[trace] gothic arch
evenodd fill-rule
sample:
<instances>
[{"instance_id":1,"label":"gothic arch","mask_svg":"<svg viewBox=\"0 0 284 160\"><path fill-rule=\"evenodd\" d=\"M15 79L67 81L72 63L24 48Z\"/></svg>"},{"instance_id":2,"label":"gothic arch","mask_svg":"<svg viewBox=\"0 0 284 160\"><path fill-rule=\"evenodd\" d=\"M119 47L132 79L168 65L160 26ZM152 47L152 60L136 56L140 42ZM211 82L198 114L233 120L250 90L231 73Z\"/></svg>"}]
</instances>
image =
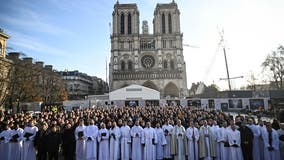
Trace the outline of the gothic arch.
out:
<instances>
[{"instance_id":1,"label":"gothic arch","mask_svg":"<svg viewBox=\"0 0 284 160\"><path fill-rule=\"evenodd\" d=\"M130 60L128 60L127 65L128 70L131 70L129 71L133 70L133 62Z\"/></svg>"},{"instance_id":2,"label":"gothic arch","mask_svg":"<svg viewBox=\"0 0 284 160\"><path fill-rule=\"evenodd\" d=\"M172 18L170 12L168 15L168 25L169 33L172 33Z\"/></svg>"},{"instance_id":3,"label":"gothic arch","mask_svg":"<svg viewBox=\"0 0 284 160\"><path fill-rule=\"evenodd\" d=\"M163 67L164 69L168 69L168 64L167 60L164 60L163 63Z\"/></svg>"},{"instance_id":4,"label":"gothic arch","mask_svg":"<svg viewBox=\"0 0 284 160\"><path fill-rule=\"evenodd\" d=\"M127 18L128 23L127 21L128 27L127 25L128 30L128 34L132 34L132 18L131 20L132 17L130 13L128 13L128 20Z\"/></svg>"},{"instance_id":5,"label":"gothic arch","mask_svg":"<svg viewBox=\"0 0 284 160\"><path fill-rule=\"evenodd\" d=\"M155 83L149 80L145 82L144 81L143 86L146 87L159 91L158 87L155 85Z\"/></svg>"},{"instance_id":6,"label":"gothic arch","mask_svg":"<svg viewBox=\"0 0 284 160\"><path fill-rule=\"evenodd\" d=\"M170 69L173 70L175 69L175 64L174 60L170 60Z\"/></svg>"},{"instance_id":7,"label":"gothic arch","mask_svg":"<svg viewBox=\"0 0 284 160\"><path fill-rule=\"evenodd\" d=\"M165 30L166 27L165 24L166 26L165 21L165 14L163 12L162 17L162 33L165 33L166 32L166 28Z\"/></svg>"},{"instance_id":8,"label":"gothic arch","mask_svg":"<svg viewBox=\"0 0 284 160\"><path fill-rule=\"evenodd\" d=\"M120 64L120 68L123 72L126 68L126 66L125 61L121 61Z\"/></svg>"},{"instance_id":9,"label":"gothic arch","mask_svg":"<svg viewBox=\"0 0 284 160\"><path fill-rule=\"evenodd\" d=\"M121 88L123 88L129 86L126 82L125 84L121 85L120 89Z\"/></svg>"},{"instance_id":10,"label":"gothic arch","mask_svg":"<svg viewBox=\"0 0 284 160\"><path fill-rule=\"evenodd\" d=\"M123 12L120 16L120 34L125 34L125 24L124 26L125 20L124 14Z\"/></svg>"},{"instance_id":11,"label":"gothic arch","mask_svg":"<svg viewBox=\"0 0 284 160\"><path fill-rule=\"evenodd\" d=\"M164 88L164 95L166 96L175 97L179 97L179 90L177 86L172 82L169 82Z\"/></svg>"}]
</instances>

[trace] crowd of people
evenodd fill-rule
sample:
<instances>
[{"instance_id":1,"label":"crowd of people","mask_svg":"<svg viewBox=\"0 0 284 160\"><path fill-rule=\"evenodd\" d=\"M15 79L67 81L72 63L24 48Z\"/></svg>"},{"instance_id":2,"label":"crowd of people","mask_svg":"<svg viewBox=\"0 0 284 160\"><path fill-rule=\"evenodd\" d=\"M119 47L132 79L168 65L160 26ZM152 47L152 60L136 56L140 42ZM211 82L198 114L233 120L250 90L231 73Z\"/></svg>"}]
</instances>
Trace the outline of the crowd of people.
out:
<instances>
[{"instance_id":1,"label":"crowd of people","mask_svg":"<svg viewBox=\"0 0 284 160\"><path fill-rule=\"evenodd\" d=\"M155 106L157 107L124 107L98 108L78 109L71 111L43 111L37 114L31 114L22 112L13 114L0 111L0 160L33 160L37 159L41 160L52 159L56 160L62 157L66 160L130 160L161 160L165 159L184 160L212 160L277 160L284 159L284 124L280 124L276 119L273 123L259 119L255 119L249 116L243 116L239 115L235 116L219 111L206 109L199 109L188 107L175 107L171 106L163 107Z\"/></svg>"}]
</instances>

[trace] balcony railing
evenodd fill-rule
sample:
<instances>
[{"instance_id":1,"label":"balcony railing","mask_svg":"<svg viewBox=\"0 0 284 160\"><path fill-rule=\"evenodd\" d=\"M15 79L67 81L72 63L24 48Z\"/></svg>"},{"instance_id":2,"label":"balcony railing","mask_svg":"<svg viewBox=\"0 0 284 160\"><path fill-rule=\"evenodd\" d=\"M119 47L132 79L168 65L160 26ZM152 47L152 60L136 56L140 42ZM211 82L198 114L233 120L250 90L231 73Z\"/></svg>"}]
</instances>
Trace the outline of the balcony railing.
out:
<instances>
[{"instance_id":1,"label":"balcony railing","mask_svg":"<svg viewBox=\"0 0 284 160\"><path fill-rule=\"evenodd\" d=\"M140 71L142 72L114 72L113 75L113 80L135 80L152 79L182 79L182 73L181 71L177 71L159 72L146 72Z\"/></svg>"}]
</instances>

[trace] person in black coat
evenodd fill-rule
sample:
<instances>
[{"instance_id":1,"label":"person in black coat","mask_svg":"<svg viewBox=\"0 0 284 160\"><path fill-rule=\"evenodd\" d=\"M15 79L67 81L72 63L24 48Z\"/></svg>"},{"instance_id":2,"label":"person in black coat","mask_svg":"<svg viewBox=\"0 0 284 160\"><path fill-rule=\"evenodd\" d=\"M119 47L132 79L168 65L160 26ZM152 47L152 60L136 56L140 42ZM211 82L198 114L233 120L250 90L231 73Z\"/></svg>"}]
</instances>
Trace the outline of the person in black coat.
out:
<instances>
[{"instance_id":1,"label":"person in black coat","mask_svg":"<svg viewBox=\"0 0 284 160\"><path fill-rule=\"evenodd\" d=\"M47 148L49 160L58 160L59 147L61 143L61 137L60 133L57 132L57 125L56 127L55 125L51 127L51 131L48 135L48 141Z\"/></svg>"},{"instance_id":2,"label":"person in black coat","mask_svg":"<svg viewBox=\"0 0 284 160\"><path fill-rule=\"evenodd\" d=\"M64 159L67 160L74 160L75 148L76 143L75 142L75 138L74 134L75 130L71 125L72 124L67 124L62 134L62 144Z\"/></svg>"},{"instance_id":3,"label":"person in black coat","mask_svg":"<svg viewBox=\"0 0 284 160\"><path fill-rule=\"evenodd\" d=\"M47 123L43 123L39 131L37 132L34 143L36 148L37 148L38 152L37 153L37 159L40 160L46 160L47 158L47 152L48 136L49 132L48 128L48 124Z\"/></svg>"},{"instance_id":4,"label":"person in black coat","mask_svg":"<svg viewBox=\"0 0 284 160\"><path fill-rule=\"evenodd\" d=\"M253 150L253 138L254 136L252 130L248 127L246 125L246 121L244 121L246 120L242 121L241 125L238 130L240 131L241 143L241 147L243 155L244 160L252 160L253 158L252 152Z\"/></svg>"}]
</instances>

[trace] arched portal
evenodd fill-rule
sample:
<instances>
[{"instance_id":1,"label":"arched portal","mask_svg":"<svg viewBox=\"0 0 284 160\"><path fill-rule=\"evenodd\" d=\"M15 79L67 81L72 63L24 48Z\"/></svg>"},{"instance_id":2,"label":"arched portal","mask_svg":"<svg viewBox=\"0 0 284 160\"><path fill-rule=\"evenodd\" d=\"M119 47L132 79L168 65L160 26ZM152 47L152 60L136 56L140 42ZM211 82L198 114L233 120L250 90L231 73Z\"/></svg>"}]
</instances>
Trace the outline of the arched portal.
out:
<instances>
[{"instance_id":1,"label":"arched portal","mask_svg":"<svg viewBox=\"0 0 284 160\"><path fill-rule=\"evenodd\" d=\"M145 87L146 87L159 91L158 87L156 86L154 82L147 80L149 81L144 82L143 85Z\"/></svg>"},{"instance_id":2,"label":"arched portal","mask_svg":"<svg viewBox=\"0 0 284 160\"><path fill-rule=\"evenodd\" d=\"M129 86L129 84L125 83L123 85L122 84L120 88L123 88Z\"/></svg>"},{"instance_id":3,"label":"arched portal","mask_svg":"<svg viewBox=\"0 0 284 160\"><path fill-rule=\"evenodd\" d=\"M175 97L179 97L179 91L178 87L173 83L171 82L167 84L164 89L164 95L166 96Z\"/></svg>"}]
</instances>

